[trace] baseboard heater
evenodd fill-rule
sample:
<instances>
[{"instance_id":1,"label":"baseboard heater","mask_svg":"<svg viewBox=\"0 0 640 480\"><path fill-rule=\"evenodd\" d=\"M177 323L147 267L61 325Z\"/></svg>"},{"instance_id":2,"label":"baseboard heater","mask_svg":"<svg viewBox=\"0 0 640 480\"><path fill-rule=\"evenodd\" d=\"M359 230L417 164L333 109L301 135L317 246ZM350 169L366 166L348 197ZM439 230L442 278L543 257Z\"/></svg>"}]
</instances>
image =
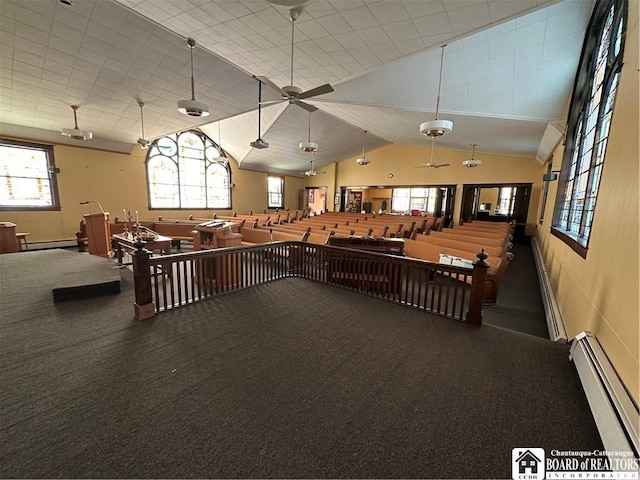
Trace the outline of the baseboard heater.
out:
<instances>
[{"instance_id":1,"label":"baseboard heater","mask_svg":"<svg viewBox=\"0 0 640 480\"><path fill-rule=\"evenodd\" d=\"M27 245L29 250L40 250L60 248L65 248L70 247L77 246L77 240L55 240L53 241L49 241L31 242Z\"/></svg>"},{"instance_id":2,"label":"baseboard heater","mask_svg":"<svg viewBox=\"0 0 640 480\"><path fill-rule=\"evenodd\" d=\"M536 266L545 313L546 320L549 332L550 339L555 342L561 341L566 342L567 338L562 319L558 307L555 295L551 287L548 274L545 266L541 252L535 237L532 237L532 249Z\"/></svg>"},{"instance_id":3,"label":"baseboard heater","mask_svg":"<svg viewBox=\"0 0 640 480\"><path fill-rule=\"evenodd\" d=\"M611 452L632 452L637 459L640 454L640 412L620 380L596 338L589 332L582 332L574 338L570 352L570 358L575 364L605 449Z\"/></svg>"}]
</instances>

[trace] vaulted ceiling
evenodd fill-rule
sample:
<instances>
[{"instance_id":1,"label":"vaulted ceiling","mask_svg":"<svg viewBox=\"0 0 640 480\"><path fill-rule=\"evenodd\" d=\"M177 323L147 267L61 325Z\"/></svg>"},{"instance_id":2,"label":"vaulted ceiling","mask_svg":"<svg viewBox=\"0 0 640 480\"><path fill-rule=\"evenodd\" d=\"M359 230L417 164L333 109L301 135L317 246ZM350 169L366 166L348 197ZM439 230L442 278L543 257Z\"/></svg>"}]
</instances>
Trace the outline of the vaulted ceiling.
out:
<instances>
[{"instance_id":1,"label":"vaulted ceiling","mask_svg":"<svg viewBox=\"0 0 640 480\"><path fill-rule=\"evenodd\" d=\"M151 139L197 125L236 159L242 168L293 174L308 170L309 155L297 147L309 138L321 146L315 156L316 168L362 154L363 145L367 151L389 143L428 146L430 141L419 133L419 124L435 118L442 47L445 43L439 117L454 121L453 131L437 140L439 146L483 152L535 157L548 124L563 127L585 30L593 4L591 0L268 0L72 0L73 6L57 0L2 0L0 51L0 134L41 141L78 143L61 136L59 130L75 126L71 105L79 105L77 125L95 136L81 145L128 153L141 135L140 100L144 102L145 137ZM261 132L258 128L258 82L253 76L264 76L280 87L291 83L291 26L289 6L302 4L302 12L295 23L293 84L305 91L329 82L335 92L304 100L319 109L312 113L284 101L262 106ZM196 99L207 104L212 115L198 120L181 114L176 109L177 100L191 98L191 63L186 37L195 38L194 69ZM262 87L263 101L281 100L280 94L266 84ZM271 147L259 150L248 145L260 135Z\"/></svg>"}]
</instances>

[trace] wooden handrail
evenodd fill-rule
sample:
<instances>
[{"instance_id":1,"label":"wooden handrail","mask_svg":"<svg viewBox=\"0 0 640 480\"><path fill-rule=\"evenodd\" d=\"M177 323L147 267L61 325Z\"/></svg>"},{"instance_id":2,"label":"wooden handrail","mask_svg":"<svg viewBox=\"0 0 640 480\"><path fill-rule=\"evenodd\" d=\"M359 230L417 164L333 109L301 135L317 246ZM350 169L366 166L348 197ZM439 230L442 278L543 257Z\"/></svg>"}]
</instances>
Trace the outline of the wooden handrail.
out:
<instances>
[{"instance_id":1,"label":"wooden handrail","mask_svg":"<svg viewBox=\"0 0 640 480\"><path fill-rule=\"evenodd\" d=\"M295 276L334 285L475 325L481 325L487 266L485 252L480 253L472 269L377 253L298 241L285 241L263 244L188 252L162 256L152 256L144 247L144 243L136 244L137 251L133 255L135 302L134 314L137 319L149 318L162 311L179 307L224 292L257 285L280 278Z\"/></svg>"}]
</instances>

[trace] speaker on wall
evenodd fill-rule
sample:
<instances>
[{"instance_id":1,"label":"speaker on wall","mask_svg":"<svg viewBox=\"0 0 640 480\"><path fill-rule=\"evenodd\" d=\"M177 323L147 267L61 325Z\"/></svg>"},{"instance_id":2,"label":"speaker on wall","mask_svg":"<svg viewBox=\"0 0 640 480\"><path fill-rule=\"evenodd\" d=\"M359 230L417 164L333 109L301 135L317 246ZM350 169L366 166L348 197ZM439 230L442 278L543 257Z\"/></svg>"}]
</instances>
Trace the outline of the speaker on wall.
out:
<instances>
[{"instance_id":1,"label":"speaker on wall","mask_svg":"<svg viewBox=\"0 0 640 480\"><path fill-rule=\"evenodd\" d=\"M547 182L552 181L556 181L558 178L558 174L554 172L549 172L551 173L545 173L543 176L543 181Z\"/></svg>"}]
</instances>

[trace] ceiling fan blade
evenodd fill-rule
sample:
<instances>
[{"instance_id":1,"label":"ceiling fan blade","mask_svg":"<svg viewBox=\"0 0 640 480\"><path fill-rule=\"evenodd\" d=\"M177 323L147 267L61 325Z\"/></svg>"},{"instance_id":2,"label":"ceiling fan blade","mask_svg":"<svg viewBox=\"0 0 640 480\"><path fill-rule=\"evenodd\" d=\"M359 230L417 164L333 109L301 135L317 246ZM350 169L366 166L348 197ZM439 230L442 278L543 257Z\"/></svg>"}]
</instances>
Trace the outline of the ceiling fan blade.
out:
<instances>
[{"instance_id":1,"label":"ceiling fan blade","mask_svg":"<svg viewBox=\"0 0 640 480\"><path fill-rule=\"evenodd\" d=\"M277 85L270 80L266 77L262 76L255 76L256 79L269 86L278 92L284 97L288 97L288 94Z\"/></svg>"},{"instance_id":2,"label":"ceiling fan blade","mask_svg":"<svg viewBox=\"0 0 640 480\"><path fill-rule=\"evenodd\" d=\"M259 105L266 106L268 105L279 104L285 101L285 99L281 99L283 100L276 100L259 102Z\"/></svg>"},{"instance_id":3,"label":"ceiling fan blade","mask_svg":"<svg viewBox=\"0 0 640 480\"><path fill-rule=\"evenodd\" d=\"M297 101L297 99L294 103L302 108L307 111L311 113L312 113L319 109L318 108L307 103L301 101Z\"/></svg>"},{"instance_id":4,"label":"ceiling fan blade","mask_svg":"<svg viewBox=\"0 0 640 480\"><path fill-rule=\"evenodd\" d=\"M333 87L329 84L325 84L320 86L304 92L297 96L298 99L303 99L330 93L334 91Z\"/></svg>"},{"instance_id":5,"label":"ceiling fan blade","mask_svg":"<svg viewBox=\"0 0 640 480\"><path fill-rule=\"evenodd\" d=\"M450 166L450 164L448 163L446 164L444 164L434 165L434 168L437 168Z\"/></svg>"}]
</instances>

